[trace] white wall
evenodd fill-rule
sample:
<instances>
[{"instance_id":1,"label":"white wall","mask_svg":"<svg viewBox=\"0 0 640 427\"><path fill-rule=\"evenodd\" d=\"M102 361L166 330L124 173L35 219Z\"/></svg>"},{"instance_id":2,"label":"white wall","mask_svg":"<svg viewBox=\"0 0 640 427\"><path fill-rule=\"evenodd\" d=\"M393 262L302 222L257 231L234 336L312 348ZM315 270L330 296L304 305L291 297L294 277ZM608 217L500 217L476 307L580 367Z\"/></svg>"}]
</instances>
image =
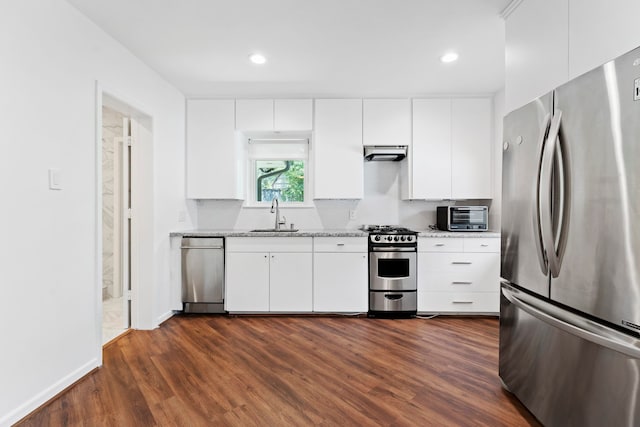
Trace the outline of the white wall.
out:
<instances>
[{"instance_id":1,"label":"white wall","mask_svg":"<svg viewBox=\"0 0 640 427\"><path fill-rule=\"evenodd\" d=\"M101 358L97 319L100 286L96 267L97 243L96 121L96 81L116 96L120 96L153 117L153 235L143 245L142 250L152 252L150 264L143 267L151 272L149 282L140 285L150 287L153 305L140 320L140 327L154 327L169 311L169 230L190 226L178 221L178 213L187 209L184 200L184 99L182 95L86 18L62 0L17 0L3 3L0 19L0 121L2 148L0 159L2 244L0 248L0 334L3 349L0 353L0 425L10 425L98 365ZM48 168L61 168L63 190L54 191L48 189Z\"/></svg>"},{"instance_id":2,"label":"white wall","mask_svg":"<svg viewBox=\"0 0 640 427\"><path fill-rule=\"evenodd\" d=\"M287 217L287 224L292 223L299 229L354 229L364 224L397 224L418 230L424 230L436 222L436 206L453 202L431 201L400 201L400 162L364 162L364 198L360 200L315 200L315 208L280 208L281 214ZM224 201L202 200L198 202L198 227L205 229L239 229L266 228L274 226L274 214L271 214L268 208L242 208L242 201ZM456 204L485 204L490 205L491 201L461 201ZM349 220L349 210L356 210L356 220Z\"/></svg>"}]
</instances>

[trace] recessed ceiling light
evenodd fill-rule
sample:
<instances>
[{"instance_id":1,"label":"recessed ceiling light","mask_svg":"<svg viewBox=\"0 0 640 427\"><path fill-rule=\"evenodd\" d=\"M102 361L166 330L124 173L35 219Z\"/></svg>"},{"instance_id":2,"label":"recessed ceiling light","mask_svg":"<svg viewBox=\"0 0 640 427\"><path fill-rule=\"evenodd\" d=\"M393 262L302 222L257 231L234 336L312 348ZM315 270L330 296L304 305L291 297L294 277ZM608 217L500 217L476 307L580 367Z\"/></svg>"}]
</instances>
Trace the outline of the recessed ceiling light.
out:
<instances>
[{"instance_id":1,"label":"recessed ceiling light","mask_svg":"<svg viewBox=\"0 0 640 427\"><path fill-rule=\"evenodd\" d=\"M458 58L458 54L454 52L449 52L440 57L441 62L446 63L448 63L456 61Z\"/></svg>"},{"instance_id":2,"label":"recessed ceiling light","mask_svg":"<svg viewBox=\"0 0 640 427\"><path fill-rule=\"evenodd\" d=\"M260 65L265 64L267 61L265 56L261 54L257 53L254 53L249 55L249 58L252 63Z\"/></svg>"}]
</instances>

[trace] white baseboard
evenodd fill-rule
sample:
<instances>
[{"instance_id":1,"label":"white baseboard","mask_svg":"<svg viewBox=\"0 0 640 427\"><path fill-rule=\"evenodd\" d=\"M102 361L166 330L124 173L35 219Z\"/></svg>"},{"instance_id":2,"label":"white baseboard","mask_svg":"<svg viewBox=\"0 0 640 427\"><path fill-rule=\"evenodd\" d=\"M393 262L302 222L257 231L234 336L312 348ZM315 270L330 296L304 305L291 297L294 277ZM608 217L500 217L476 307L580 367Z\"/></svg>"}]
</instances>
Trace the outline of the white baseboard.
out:
<instances>
[{"instance_id":1,"label":"white baseboard","mask_svg":"<svg viewBox=\"0 0 640 427\"><path fill-rule=\"evenodd\" d=\"M174 311L170 310L169 311L165 313L158 317L157 322L157 324L158 326L170 318L174 315Z\"/></svg>"},{"instance_id":2,"label":"white baseboard","mask_svg":"<svg viewBox=\"0 0 640 427\"><path fill-rule=\"evenodd\" d=\"M62 378L49 387L37 394L33 397L7 414L0 416L0 427L8 427L20 420L47 402L68 387L86 375L94 369L98 367L98 361L95 357L68 375Z\"/></svg>"}]
</instances>

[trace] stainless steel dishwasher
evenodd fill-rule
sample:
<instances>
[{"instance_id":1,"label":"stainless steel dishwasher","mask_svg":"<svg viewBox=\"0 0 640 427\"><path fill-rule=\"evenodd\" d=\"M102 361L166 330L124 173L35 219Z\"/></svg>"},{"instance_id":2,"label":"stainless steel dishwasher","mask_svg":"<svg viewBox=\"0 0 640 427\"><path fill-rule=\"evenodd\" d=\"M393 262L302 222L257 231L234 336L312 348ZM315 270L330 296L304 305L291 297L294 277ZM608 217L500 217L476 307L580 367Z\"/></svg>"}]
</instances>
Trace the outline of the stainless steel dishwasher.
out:
<instances>
[{"instance_id":1,"label":"stainless steel dishwasher","mask_svg":"<svg viewBox=\"0 0 640 427\"><path fill-rule=\"evenodd\" d=\"M224 313L224 238L196 237L184 236L181 243L182 267L182 292L183 310L187 313Z\"/></svg>"}]
</instances>

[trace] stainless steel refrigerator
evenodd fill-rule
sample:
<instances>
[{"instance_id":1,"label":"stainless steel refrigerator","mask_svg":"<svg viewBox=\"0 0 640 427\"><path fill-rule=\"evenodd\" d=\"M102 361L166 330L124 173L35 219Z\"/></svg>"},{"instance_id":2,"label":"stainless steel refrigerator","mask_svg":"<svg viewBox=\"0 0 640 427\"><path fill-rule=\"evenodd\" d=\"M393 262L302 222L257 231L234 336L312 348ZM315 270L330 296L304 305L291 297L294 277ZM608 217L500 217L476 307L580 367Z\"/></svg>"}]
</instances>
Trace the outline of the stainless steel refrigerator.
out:
<instances>
[{"instance_id":1,"label":"stainless steel refrigerator","mask_svg":"<svg viewBox=\"0 0 640 427\"><path fill-rule=\"evenodd\" d=\"M550 93L507 115L504 120L502 233L499 375L505 385L545 426L640 426L640 52L638 48L559 87Z\"/></svg>"}]
</instances>

